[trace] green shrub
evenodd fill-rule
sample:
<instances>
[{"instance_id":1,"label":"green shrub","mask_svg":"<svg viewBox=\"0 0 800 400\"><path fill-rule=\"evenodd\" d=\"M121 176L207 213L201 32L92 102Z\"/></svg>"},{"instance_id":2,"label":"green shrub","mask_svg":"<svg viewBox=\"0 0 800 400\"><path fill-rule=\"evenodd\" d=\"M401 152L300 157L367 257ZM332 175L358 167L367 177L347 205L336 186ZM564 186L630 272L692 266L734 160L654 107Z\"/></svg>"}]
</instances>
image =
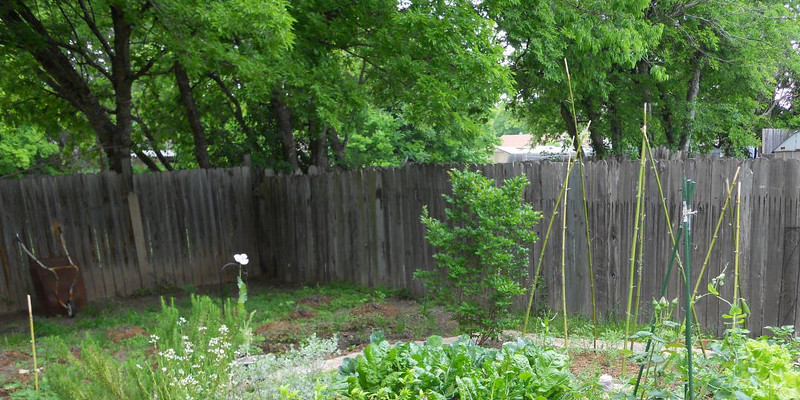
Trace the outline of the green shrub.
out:
<instances>
[{"instance_id":1,"label":"green shrub","mask_svg":"<svg viewBox=\"0 0 800 400\"><path fill-rule=\"evenodd\" d=\"M431 271L417 270L414 276L423 280L433 297L442 300L454 315L462 331L471 334L482 344L489 338L497 338L502 331L515 326L517 322L510 310L514 297L525 293L520 281L526 276L529 263L530 246L538 239L532 229L542 215L523 202L522 193L528 182L523 175L505 181L501 187L496 187L494 181L476 172L451 170L449 174L453 188L453 196L443 195L450 207L445 210L446 220L441 221L429 216L427 208L423 209L422 222L427 229L426 238L436 250L434 257L437 263L436 269Z\"/></svg>"}]
</instances>

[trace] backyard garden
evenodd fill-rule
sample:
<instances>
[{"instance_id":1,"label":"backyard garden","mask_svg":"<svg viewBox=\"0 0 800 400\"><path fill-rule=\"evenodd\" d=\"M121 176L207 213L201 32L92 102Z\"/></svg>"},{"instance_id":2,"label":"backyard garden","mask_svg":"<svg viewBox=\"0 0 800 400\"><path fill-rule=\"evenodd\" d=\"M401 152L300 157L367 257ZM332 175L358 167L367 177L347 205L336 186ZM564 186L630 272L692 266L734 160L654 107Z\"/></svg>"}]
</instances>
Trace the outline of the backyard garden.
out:
<instances>
[{"instance_id":1,"label":"backyard garden","mask_svg":"<svg viewBox=\"0 0 800 400\"><path fill-rule=\"evenodd\" d=\"M435 219L424 208L421 219L428 241L435 249L436 268L414 273L427 287L427 296L415 298L406 290L344 285L282 287L255 280L247 283L240 276L228 286L163 288L156 293L143 292L133 298L91 303L75 319L14 316L4 318L0 356L0 395L11 398L70 399L202 399L215 398L298 399L718 399L800 399L800 341L792 326L766 327L772 335L750 338L747 302L736 294L726 301L720 293L725 274L713 279L702 296L716 296L730 308L722 317L727 328L722 336L714 338L693 325L692 312L679 312L694 307L690 284L686 281L686 304L664 297L641 301L631 282L625 319L570 316L544 307L530 308L538 284L526 288L529 246L550 236L550 228L542 239L531 229L543 216L521 200L527 181L522 177L507 179L501 185L477 172L451 170L452 189L444 219ZM681 238L689 245L691 230L686 216L672 253L675 259ZM513 304L530 295L526 313ZM246 266L247 255L236 254L233 265ZM643 323L638 310L649 310L650 321ZM685 196L691 197L692 181L684 182ZM538 265L531 281L540 283ZM687 256L680 272L691 267ZM738 272L735 268L733 283L738 286ZM631 269L637 258L634 246Z\"/></svg>"},{"instance_id":2,"label":"backyard garden","mask_svg":"<svg viewBox=\"0 0 800 400\"><path fill-rule=\"evenodd\" d=\"M135 298L90 304L76 319L35 317L37 372L34 368L27 317L13 316L3 318L0 358L0 397L16 399L181 398L330 399L593 399L611 398L683 399L686 368L680 326L669 319L671 302L653 302L662 317L655 330L636 333L633 350L626 349L621 321L605 321L598 328L600 340L593 346L591 320L570 316L570 344L565 348L558 315L544 311L532 317L531 332L524 339L510 330L480 346L459 331L457 320L442 306L409 297L406 292L346 285L286 288L251 281L246 297L234 291L224 305L215 288L175 288L164 297L147 293ZM732 332L721 340L700 339L706 350L696 354L695 375L696 398L733 399L797 399L800 395L800 344L789 327L782 327L770 338L749 339L741 332ZM634 396L640 365L645 370ZM653 338L653 347L645 349L645 340Z\"/></svg>"}]
</instances>

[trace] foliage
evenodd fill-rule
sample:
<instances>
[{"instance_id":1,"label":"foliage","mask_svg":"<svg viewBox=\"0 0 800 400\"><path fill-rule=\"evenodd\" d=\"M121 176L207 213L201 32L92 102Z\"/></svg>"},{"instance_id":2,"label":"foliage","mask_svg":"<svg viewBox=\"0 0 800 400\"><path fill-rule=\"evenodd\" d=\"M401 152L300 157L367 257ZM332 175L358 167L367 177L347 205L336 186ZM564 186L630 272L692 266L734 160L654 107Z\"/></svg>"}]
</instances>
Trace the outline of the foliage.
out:
<instances>
[{"instance_id":1,"label":"foliage","mask_svg":"<svg viewBox=\"0 0 800 400\"><path fill-rule=\"evenodd\" d=\"M80 359L73 356L64 345L60 355L69 361L69 365L55 365L47 377L50 388L59 398L82 399L92 399L112 397L121 399L178 398L185 399L218 397L230 384L229 370L232 360L241 354L236 350L246 348L248 337L248 327L252 314L245 313L243 304L228 301L224 308L224 314L211 298L204 296L192 296L192 306L188 318L182 317L174 304L168 304L162 300L162 310L158 316L158 323L149 339L153 352L132 355L121 364L95 342L88 342L82 347Z\"/></svg>"},{"instance_id":2,"label":"foliage","mask_svg":"<svg viewBox=\"0 0 800 400\"><path fill-rule=\"evenodd\" d=\"M776 344L770 344L764 339L749 339L744 336L733 334L723 340L715 342L711 345L712 355L700 368L699 377L716 399L745 398L756 400L774 399L778 400L799 398L800 394L800 371L794 364L789 350Z\"/></svg>"},{"instance_id":3,"label":"foliage","mask_svg":"<svg viewBox=\"0 0 800 400\"><path fill-rule=\"evenodd\" d=\"M232 379L235 390L234 398L243 399L315 399L318 392L332 383L332 375L322 370L323 359L336 351L338 338L334 336L328 339L319 339L313 333L301 346L280 355L266 354L258 357L251 364L237 363L232 367Z\"/></svg>"},{"instance_id":4,"label":"foliage","mask_svg":"<svg viewBox=\"0 0 800 400\"><path fill-rule=\"evenodd\" d=\"M0 93L1 122L13 130L30 123L46 133L49 140L64 138L98 158L103 150L111 168L118 171L134 151L144 161L142 150L176 150L178 168L207 167L201 159L205 153L213 166L240 165L244 154L252 154L254 165L282 169L330 166L397 165L407 161L483 161L489 156L492 136L485 124L489 110L509 86L512 76L501 63L503 50L492 21L475 9L470 1L414 2L400 8L395 0L373 0L364 2L304 0L256 2L245 0L221 1L127 1L89 0L77 2L14 0L0 5ZM374 146L384 151L372 158Z\"/></svg>"},{"instance_id":5,"label":"foliage","mask_svg":"<svg viewBox=\"0 0 800 400\"><path fill-rule=\"evenodd\" d=\"M443 195L450 206L445 212L446 221L438 220L428 215L427 208L423 209L422 222L427 229L426 237L431 245L437 249L434 255L438 265L433 271L416 270L414 276L424 281L434 297L444 301L449 310L453 311L462 331L477 336L480 344L491 338L497 338L502 330L515 326L515 319L510 310L514 297L524 293L520 280L526 276L529 262L529 246L538 239L532 229L542 215L524 202L522 196L527 180L523 175L506 180L501 187L496 187L493 181L477 172L451 170L449 174L453 188L453 196Z\"/></svg>"},{"instance_id":6,"label":"foliage","mask_svg":"<svg viewBox=\"0 0 800 400\"><path fill-rule=\"evenodd\" d=\"M501 349L481 348L464 336L450 345L443 345L441 337L433 336L421 345L414 343L398 343L391 346L380 332L374 332L369 346L355 359L346 359L338 372L346 380L347 386L336 391L342 397L356 399L417 399L421 398L444 399L502 399L525 398L540 400L559 398L569 393L572 376L567 367L568 357L559 351L542 347L524 339L504 344Z\"/></svg>"},{"instance_id":7,"label":"foliage","mask_svg":"<svg viewBox=\"0 0 800 400\"><path fill-rule=\"evenodd\" d=\"M729 0L691 1L676 0L658 1L641 0L564 2L491 0L480 2L479 7L496 22L510 48L507 61L515 77L515 91L509 95L515 114L534 125L540 133L569 131L573 136L577 134L566 99L567 88L563 60L568 60L575 89L575 105L578 121L591 121L591 136L595 153L601 156L607 151L636 155L640 140L638 134L642 119L642 105L649 102L648 130L655 144L705 151L715 146L733 154L757 142L759 128L770 126L788 126L797 114L797 84L800 68L798 9L797 2Z\"/></svg>"},{"instance_id":8,"label":"foliage","mask_svg":"<svg viewBox=\"0 0 800 400\"><path fill-rule=\"evenodd\" d=\"M48 141L43 131L36 126L28 125L20 126L16 129L10 129L0 123L0 176L28 169L38 161L46 158L58 152L58 146L54 143Z\"/></svg>"}]
</instances>

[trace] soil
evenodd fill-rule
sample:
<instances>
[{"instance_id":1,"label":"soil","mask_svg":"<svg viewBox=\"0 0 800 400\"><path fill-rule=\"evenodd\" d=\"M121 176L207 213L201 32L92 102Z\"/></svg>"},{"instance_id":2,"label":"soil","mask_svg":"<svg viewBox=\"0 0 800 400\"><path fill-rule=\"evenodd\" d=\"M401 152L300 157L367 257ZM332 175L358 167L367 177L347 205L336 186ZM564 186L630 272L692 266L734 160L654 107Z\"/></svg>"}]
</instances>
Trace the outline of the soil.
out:
<instances>
[{"instance_id":1,"label":"soil","mask_svg":"<svg viewBox=\"0 0 800 400\"><path fill-rule=\"evenodd\" d=\"M115 343L138 336L147 334L147 331L139 327L122 326L120 327L109 329L107 333L109 340Z\"/></svg>"}]
</instances>

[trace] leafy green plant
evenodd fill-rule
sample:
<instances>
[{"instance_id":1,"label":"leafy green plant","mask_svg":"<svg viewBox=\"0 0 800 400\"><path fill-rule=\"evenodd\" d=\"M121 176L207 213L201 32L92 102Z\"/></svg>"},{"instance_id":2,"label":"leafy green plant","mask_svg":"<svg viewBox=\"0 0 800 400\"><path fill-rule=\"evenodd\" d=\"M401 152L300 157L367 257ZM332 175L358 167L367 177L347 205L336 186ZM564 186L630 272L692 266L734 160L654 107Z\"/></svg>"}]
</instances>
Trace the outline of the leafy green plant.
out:
<instances>
[{"instance_id":1,"label":"leafy green plant","mask_svg":"<svg viewBox=\"0 0 800 400\"><path fill-rule=\"evenodd\" d=\"M448 345L443 344L441 337L433 336L423 344L409 343L389 344L381 332L374 332L370 344L356 359L346 358L338 372L347 384L333 391L335 395L356 399L511 399L522 398L540 400L561 398L569 394L572 375L568 368L568 358L563 352L543 347L523 338L504 344L501 349L485 348L478 346L466 336Z\"/></svg>"},{"instance_id":2,"label":"leafy green plant","mask_svg":"<svg viewBox=\"0 0 800 400\"><path fill-rule=\"evenodd\" d=\"M749 339L740 332L730 334L724 339L711 344L713 352L707 363L699 370L701 379L705 381L709 392L717 399L787 400L800 398L800 370L794 365L790 351L778 344L769 343L765 338Z\"/></svg>"},{"instance_id":3,"label":"leafy green plant","mask_svg":"<svg viewBox=\"0 0 800 400\"><path fill-rule=\"evenodd\" d=\"M524 293L519 281L526 276L530 247L538 239L532 229L542 215L523 201L522 192L527 184L526 177L520 176L505 180L500 188L495 185L494 181L477 172L462 170L451 170L449 174L453 189L453 196L443 195L450 207L445 210L446 221L442 221L429 216L427 208L423 209L422 222L427 229L427 238L430 244L438 250L434 254L437 264L435 270L416 270L414 276L423 280L433 297L443 300L458 322L461 330L476 337L481 345L489 338L497 338L502 330L516 326L516 319L509 309L514 298Z\"/></svg>"}]
</instances>

